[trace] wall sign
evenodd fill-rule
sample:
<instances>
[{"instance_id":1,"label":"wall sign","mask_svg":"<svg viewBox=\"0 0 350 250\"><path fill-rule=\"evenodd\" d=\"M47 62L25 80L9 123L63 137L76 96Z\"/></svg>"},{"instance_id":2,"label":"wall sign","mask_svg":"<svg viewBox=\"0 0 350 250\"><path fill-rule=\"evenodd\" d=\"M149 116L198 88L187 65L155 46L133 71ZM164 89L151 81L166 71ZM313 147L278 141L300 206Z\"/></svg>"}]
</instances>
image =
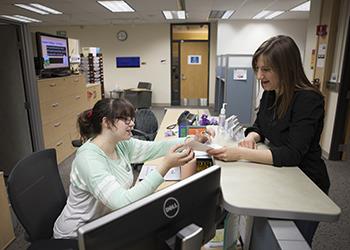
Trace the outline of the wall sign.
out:
<instances>
[{"instance_id":1,"label":"wall sign","mask_svg":"<svg viewBox=\"0 0 350 250\"><path fill-rule=\"evenodd\" d=\"M234 69L233 74L233 79L236 80L247 80L247 70L245 69Z\"/></svg>"},{"instance_id":2,"label":"wall sign","mask_svg":"<svg viewBox=\"0 0 350 250\"><path fill-rule=\"evenodd\" d=\"M188 64L192 64L193 66L193 64L200 65L201 63L201 55L188 55Z\"/></svg>"}]
</instances>

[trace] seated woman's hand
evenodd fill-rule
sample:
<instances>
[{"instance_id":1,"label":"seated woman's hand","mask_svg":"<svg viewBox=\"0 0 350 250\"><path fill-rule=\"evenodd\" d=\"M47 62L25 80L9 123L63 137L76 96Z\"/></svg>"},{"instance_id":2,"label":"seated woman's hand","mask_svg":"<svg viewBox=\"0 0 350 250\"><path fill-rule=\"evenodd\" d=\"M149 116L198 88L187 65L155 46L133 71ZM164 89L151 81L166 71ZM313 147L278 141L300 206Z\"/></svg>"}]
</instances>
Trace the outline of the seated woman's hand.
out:
<instances>
[{"instance_id":1,"label":"seated woman's hand","mask_svg":"<svg viewBox=\"0 0 350 250\"><path fill-rule=\"evenodd\" d=\"M239 147L224 147L216 149L211 149L207 151L208 154L214 156L214 158L224 161L233 161L240 160L240 152Z\"/></svg>"},{"instance_id":2,"label":"seated woman's hand","mask_svg":"<svg viewBox=\"0 0 350 250\"><path fill-rule=\"evenodd\" d=\"M174 146L169 150L169 151L164 158L163 163L161 169L159 169L159 172L164 176L168 170L172 168L177 166L181 166L187 163L193 159L194 157L194 152L188 147L183 144L179 144Z\"/></svg>"},{"instance_id":3,"label":"seated woman's hand","mask_svg":"<svg viewBox=\"0 0 350 250\"><path fill-rule=\"evenodd\" d=\"M244 139L237 144L241 147L244 147L252 149L256 149L256 143L254 139L244 138L246 139Z\"/></svg>"}]
</instances>

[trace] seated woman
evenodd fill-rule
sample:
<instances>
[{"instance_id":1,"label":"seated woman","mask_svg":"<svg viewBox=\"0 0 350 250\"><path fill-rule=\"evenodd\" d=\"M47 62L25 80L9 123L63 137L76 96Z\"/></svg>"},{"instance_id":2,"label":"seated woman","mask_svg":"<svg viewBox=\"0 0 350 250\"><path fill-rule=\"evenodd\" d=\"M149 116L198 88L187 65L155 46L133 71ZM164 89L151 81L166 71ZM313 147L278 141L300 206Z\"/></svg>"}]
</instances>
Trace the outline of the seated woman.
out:
<instances>
[{"instance_id":1,"label":"seated woman","mask_svg":"<svg viewBox=\"0 0 350 250\"><path fill-rule=\"evenodd\" d=\"M163 177L171 167L183 165L194 158L193 151L187 147L182 151L177 153L184 145L186 138L179 138L167 141L143 141L132 138L135 111L133 106L124 99L114 99L106 98L97 102L92 110L84 111L78 119L81 137L86 141L77 151L71 168L69 194L66 205L54 224L54 238L76 238L78 228L86 223L111 211L123 207L154 192L160 184L164 181ZM134 178L131 163L138 163L165 156L162 165L157 167L156 171L152 171L144 180L133 185ZM194 139L204 142L209 138L201 135Z\"/></svg>"},{"instance_id":2,"label":"seated woman","mask_svg":"<svg viewBox=\"0 0 350 250\"><path fill-rule=\"evenodd\" d=\"M223 161L233 161L242 159L269 164L279 167L284 166L298 166L324 193L328 193L330 183L326 167L321 155L321 149L319 142L323 127L324 111L324 100L320 91L310 83L304 72L299 50L294 40L287 36L280 35L269 39L260 46L253 56L252 65L264 91L255 123L245 131L245 139L239 143L239 147L226 147L208 151L208 153ZM304 221L295 221L297 226L311 247L313 236L317 228L318 222ZM256 149L256 143L266 139L270 142L270 149Z\"/></svg>"}]
</instances>

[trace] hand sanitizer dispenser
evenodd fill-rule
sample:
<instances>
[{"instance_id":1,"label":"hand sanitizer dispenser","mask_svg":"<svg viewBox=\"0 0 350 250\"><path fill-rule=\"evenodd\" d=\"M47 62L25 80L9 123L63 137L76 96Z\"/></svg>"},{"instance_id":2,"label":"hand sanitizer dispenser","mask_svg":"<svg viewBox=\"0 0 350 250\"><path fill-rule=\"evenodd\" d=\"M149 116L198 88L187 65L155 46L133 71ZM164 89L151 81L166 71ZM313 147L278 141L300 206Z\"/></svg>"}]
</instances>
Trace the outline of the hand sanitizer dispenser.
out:
<instances>
[{"instance_id":1,"label":"hand sanitizer dispenser","mask_svg":"<svg viewBox=\"0 0 350 250\"><path fill-rule=\"evenodd\" d=\"M220 111L219 120L219 127L223 129L224 129L225 125L226 115L226 111L225 106L226 108L227 103L223 103L222 107Z\"/></svg>"}]
</instances>

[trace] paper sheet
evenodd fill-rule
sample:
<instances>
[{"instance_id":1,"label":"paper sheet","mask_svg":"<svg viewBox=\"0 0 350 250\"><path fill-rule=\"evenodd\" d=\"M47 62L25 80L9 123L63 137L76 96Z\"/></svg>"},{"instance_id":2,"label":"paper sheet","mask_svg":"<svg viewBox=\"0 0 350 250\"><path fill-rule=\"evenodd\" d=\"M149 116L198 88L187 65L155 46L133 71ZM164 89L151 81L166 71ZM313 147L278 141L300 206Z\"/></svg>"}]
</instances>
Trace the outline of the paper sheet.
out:
<instances>
[{"instance_id":1,"label":"paper sheet","mask_svg":"<svg viewBox=\"0 0 350 250\"><path fill-rule=\"evenodd\" d=\"M171 168L164 177L164 180L169 181L176 181L181 180L181 171L180 167L173 167L175 168ZM156 166L147 165L143 165L138 178L139 180L143 180L146 176L156 168Z\"/></svg>"},{"instance_id":2,"label":"paper sheet","mask_svg":"<svg viewBox=\"0 0 350 250\"><path fill-rule=\"evenodd\" d=\"M217 144L204 144L197 141L192 140L189 142L185 144L194 150L197 151L202 151L206 152L207 150L216 148L220 148L223 147Z\"/></svg>"}]
</instances>

